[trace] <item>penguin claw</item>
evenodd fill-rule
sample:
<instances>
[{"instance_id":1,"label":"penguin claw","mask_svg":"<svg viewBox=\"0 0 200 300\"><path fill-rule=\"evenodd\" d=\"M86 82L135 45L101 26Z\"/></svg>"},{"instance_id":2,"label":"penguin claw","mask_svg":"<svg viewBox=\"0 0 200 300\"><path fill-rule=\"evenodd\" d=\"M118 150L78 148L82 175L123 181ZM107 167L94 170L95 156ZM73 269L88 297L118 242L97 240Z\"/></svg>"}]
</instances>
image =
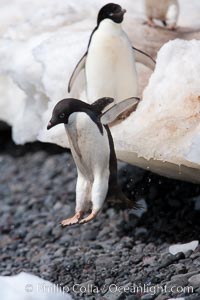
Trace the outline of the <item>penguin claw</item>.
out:
<instances>
[{"instance_id":1,"label":"penguin claw","mask_svg":"<svg viewBox=\"0 0 200 300\"><path fill-rule=\"evenodd\" d=\"M61 222L62 227L73 225L78 223L80 221L76 218L77 219L71 218L67 219L66 219L62 221Z\"/></svg>"},{"instance_id":2,"label":"penguin claw","mask_svg":"<svg viewBox=\"0 0 200 300\"><path fill-rule=\"evenodd\" d=\"M177 29L176 25L170 25L172 26L167 26L167 29L173 31L175 31Z\"/></svg>"},{"instance_id":3,"label":"penguin claw","mask_svg":"<svg viewBox=\"0 0 200 300\"><path fill-rule=\"evenodd\" d=\"M83 224L87 223L92 220L97 216L97 213L92 212L91 214L90 214L85 218L80 221L79 224Z\"/></svg>"},{"instance_id":4,"label":"penguin claw","mask_svg":"<svg viewBox=\"0 0 200 300\"><path fill-rule=\"evenodd\" d=\"M61 221L62 228L63 227L73 225L78 224L82 214L80 213L75 214L73 217L63 220L64 221Z\"/></svg>"},{"instance_id":5,"label":"penguin claw","mask_svg":"<svg viewBox=\"0 0 200 300\"><path fill-rule=\"evenodd\" d=\"M148 19L146 22L147 25L151 27L156 27L156 25L152 19Z\"/></svg>"}]
</instances>

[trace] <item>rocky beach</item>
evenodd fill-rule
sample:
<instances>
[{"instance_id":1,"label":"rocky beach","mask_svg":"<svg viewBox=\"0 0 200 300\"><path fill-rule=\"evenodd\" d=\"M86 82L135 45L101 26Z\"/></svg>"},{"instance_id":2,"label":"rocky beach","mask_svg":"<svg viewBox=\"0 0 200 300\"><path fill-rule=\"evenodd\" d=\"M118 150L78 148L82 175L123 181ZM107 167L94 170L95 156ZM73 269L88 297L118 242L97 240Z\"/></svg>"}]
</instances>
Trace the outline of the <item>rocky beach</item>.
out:
<instances>
[{"instance_id":1,"label":"rocky beach","mask_svg":"<svg viewBox=\"0 0 200 300\"><path fill-rule=\"evenodd\" d=\"M180 252L175 255L169 254L169 246L179 243L186 243L199 239L200 225L200 187L189 183L167 179L135 167L119 162L119 177L120 183L126 195L133 199L137 198L144 208L137 211L117 211L105 204L103 211L92 223L65 228L60 227L60 221L73 214L75 202L76 169L70 152L54 145L38 143L28 144L24 146L17 146L11 141L9 129L1 133L0 150L0 196L1 200L0 221L1 238L0 243L0 275L15 275L22 271L35 274L60 286L71 294L74 299L140 299L144 300L151 299L163 300L176 297L189 300L200 300L200 248L184 253ZM133 290L134 285L141 288L137 290Z\"/></svg>"}]
</instances>

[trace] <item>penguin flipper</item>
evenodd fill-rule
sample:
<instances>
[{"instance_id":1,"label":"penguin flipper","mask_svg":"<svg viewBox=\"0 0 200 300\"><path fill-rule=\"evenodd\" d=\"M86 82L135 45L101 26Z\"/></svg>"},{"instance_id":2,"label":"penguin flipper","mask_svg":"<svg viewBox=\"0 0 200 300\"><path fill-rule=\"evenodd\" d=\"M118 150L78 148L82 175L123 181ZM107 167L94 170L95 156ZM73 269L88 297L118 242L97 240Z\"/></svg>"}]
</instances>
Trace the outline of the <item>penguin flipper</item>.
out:
<instances>
[{"instance_id":1,"label":"penguin flipper","mask_svg":"<svg viewBox=\"0 0 200 300\"><path fill-rule=\"evenodd\" d=\"M102 115L100 119L102 124L106 125L115 121L117 117L127 110L134 106L136 107L140 100L139 98L135 97L131 97L116 104L109 109L104 113Z\"/></svg>"},{"instance_id":2,"label":"penguin flipper","mask_svg":"<svg viewBox=\"0 0 200 300\"><path fill-rule=\"evenodd\" d=\"M92 110L94 110L94 111L99 113L100 115L105 108L107 106L113 102L114 102L114 99L109 97L104 97L102 98L101 98L95 101L95 102L91 104Z\"/></svg>"},{"instance_id":3,"label":"penguin flipper","mask_svg":"<svg viewBox=\"0 0 200 300\"><path fill-rule=\"evenodd\" d=\"M146 66L152 70L154 71L156 62L151 56L144 52L134 47L132 47L134 51L134 55L136 62L140 63Z\"/></svg>"},{"instance_id":4,"label":"penguin flipper","mask_svg":"<svg viewBox=\"0 0 200 300\"><path fill-rule=\"evenodd\" d=\"M86 50L86 52L83 56L79 61L76 66L70 78L68 85L68 92L69 94L71 90L73 85L81 70L84 69L85 65L86 59L88 53Z\"/></svg>"}]
</instances>

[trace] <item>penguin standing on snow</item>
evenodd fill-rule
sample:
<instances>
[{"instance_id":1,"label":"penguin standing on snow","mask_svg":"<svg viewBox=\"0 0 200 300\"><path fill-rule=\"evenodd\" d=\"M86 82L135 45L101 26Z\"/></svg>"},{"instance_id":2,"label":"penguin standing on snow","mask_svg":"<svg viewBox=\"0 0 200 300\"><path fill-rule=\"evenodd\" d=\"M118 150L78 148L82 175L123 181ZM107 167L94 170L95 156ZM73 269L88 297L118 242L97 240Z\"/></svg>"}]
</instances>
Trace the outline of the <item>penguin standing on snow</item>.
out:
<instances>
[{"instance_id":1,"label":"penguin standing on snow","mask_svg":"<svg viewBox=\"0 0 200 300\"><path fill-rule=\"evenodd\" d=\"M149 26L156 26L154 22L154 18L155 19L162 21L163 25L167 27L169 29L174 30L176 27L176 25L179 13L179 5L177 0L145 0L145 4L146 14L148 19L147 22Z\"/></svg>"},{"instance_id":2,"label":"penguin standing on snow","mask_svg":"<svg viewBox=\"0 0 200 300\"><path fill-rule=\"evenodd\" d=\"M147 66L153 70L155 66L155 61L147 54L142 51L132 47L127 35L123 30L121 25L126 11L119 5L113 3L109 3L102 7L98 14L97 20L97 24L90 37L87 51L78 63L73 72L68 85L68 92L70 92L75 81L78 75L83 68L85 71L86 87L87 101L91 104L94 100L105 96L114 98L116 103L134 96L137 96L138 90L138 84L135 61L139 62Z\"/></svg>"},{"instance_id":3,"label":"penguin standing on snow","mask_svg":"<svg viewBox=\"0 0 200 300\"><path fill-rule=\"evenodd\" d=\"M80 223L80 224L88 222L96 217L101 210L106 198L114 204L130 208L135 206L122 192L118 185L117 178L117 163L112 136L107 124L114 121L117 116L129 108L137 105L139 98L131 98L123 101L109 109L103 114L103 109L114 101L110 98L103 98L98 100L91 105L79 100L69 98L58 102L53 111L52 117L47 127L49 129L58 124L64 123L68 137L72 154L77 167L78 175L76 187L76 212L74 216L61 222L62 225L65 226ZM92 203L92 212L84 219L83 215Z\"/></svg>"}]
</instances>

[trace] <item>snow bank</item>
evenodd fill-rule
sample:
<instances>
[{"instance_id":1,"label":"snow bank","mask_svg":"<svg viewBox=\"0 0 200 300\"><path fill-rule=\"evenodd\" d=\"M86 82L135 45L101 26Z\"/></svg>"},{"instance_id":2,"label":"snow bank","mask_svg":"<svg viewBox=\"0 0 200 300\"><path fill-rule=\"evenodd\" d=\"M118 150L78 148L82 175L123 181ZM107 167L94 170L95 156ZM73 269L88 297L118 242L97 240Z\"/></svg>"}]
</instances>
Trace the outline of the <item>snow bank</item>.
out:
<instances>
[{"instance_id":1,"label":"snow bank","mask_svg":"<svg viewBox=\"0 0 200 300\"><path fill-rule=\"evenodd\" d=\"M150 79L149 84L146 88L143 95L143 100L139 105L137 111L124 121L122 125L118 125L112 130L118 155L122 159L133 163L140 164L135 156L147 160L146 164L156 172L178 178L183 178L198 182L200 181L200 176L199 172L200 164L200 64L200 58L198 54L200 50L200 41L191 41L175 40L164 45L158 54L156 68ZM191 173L188 168L192 168Z\"/></svg>"},{"instance_id":2,"label":"snow bank","mask_svg":"<svg viewBox=\"0 0 200 300\"><path fill-rule=\"evenodd\" d=\"M82 0L77 0L73 2L69 0L59 2L52 0L37 0L31 4L24 0L11 0L8 5L4 0L1 4L0 20L2 20L0 27L0 32L5 33L0 40L0 75L3 75L0 79L1 95L9 95L6 97L2 97L0 107L0 119L6 121L13 126L13 138L16 143L20 144L33 141L38 138L38 133L42 126L47 120L45 113L48 107L52 107L58 100L67 96L67 84L75 65L85 51L92 30L96 24L96 17L98 10L108 1L104 0L97 1L89 0L85 1L83 6ZM115 1L123 4L129 10L138 14L138 4L134 4L134 10L128 0L124 1ZM11 114L10 112L10 94L13 95L12 103ZM42 137L46 140L55 142L51 137ZM20 94L15 92L19 90L24 91ZM5 25L10 25L6 32ZM15 108L17 109L18 115L15 114Z\"/></svg>"},{"instance_id":3,"label":"snow bank","mask_svg":"<svg viewBox=\"0 0 200 300\"><path fill-rule=\"evenodd\" d=\"M13 276L0 276L0 299L5 300L62 300L72 300L72 298L68 293L63 293L61 289L57 286L49 282L31 274L21 272L20 274Z\"/></svg>"},{"instance_id":4,"label":"snow bank","mask_svg":"<svg viewBox=\"0 0 200 300\"><path fill-rule=\"evenodd\" d=\"M169 253L172 253L170 254L175 255L181 252L185 253L184 254L191 250L194 251L195 251L199 244L199 241L192 241L192 242L184 244L179 244L173 245L169 247Z\"/></svg>"},{"instance_id":5,"label":"snow bank","mask_svg":"<svg viewBox=\"0 0 200 300\"><path fill-rule=\"evenodd\" d=\"M3 0L1 4L0 21L2 21L0 27L0 78L0 119L8 122L13 127L13 138L15 142L21 144L32 141L39 140L58 144L68 148L68 142L62 125L56 127L49 131L45 128L50 118L53 107L61 99L69 96L67 92L67 84L74 67L86 48L89 36L96 23L96 14L100 7L109 1L103 0L96 1L86 0L82 6L82 0L71 1L67 0L59 2L54 0L36 0L31 4L24 0L12 0L8 2ZM136 113L131 115L125 122L112 128L118 158L145 168L150 168L155 172L177 178L200 182L199 127L199 95L200 65L199 61L200 42L196 41L185 42L177 40L167 44L159 51L156 69L144 93L142 101ZM132 18L144 18L141 1L118 0L117 2L129 10L123 26L131 32L130 22ZM184 17L192 14L186 14L186 9L195 12L199 7L199 1L194 0L193 6L189 5L186 0L182 0L183 8L180 15L179 24L193 25L197 27L199 19ZM78 97L84 86L83 78L80 78L77 88L73 89L72 96ZM84 101L84 90L81 97Z\"/></svg>"}]
</instances>

